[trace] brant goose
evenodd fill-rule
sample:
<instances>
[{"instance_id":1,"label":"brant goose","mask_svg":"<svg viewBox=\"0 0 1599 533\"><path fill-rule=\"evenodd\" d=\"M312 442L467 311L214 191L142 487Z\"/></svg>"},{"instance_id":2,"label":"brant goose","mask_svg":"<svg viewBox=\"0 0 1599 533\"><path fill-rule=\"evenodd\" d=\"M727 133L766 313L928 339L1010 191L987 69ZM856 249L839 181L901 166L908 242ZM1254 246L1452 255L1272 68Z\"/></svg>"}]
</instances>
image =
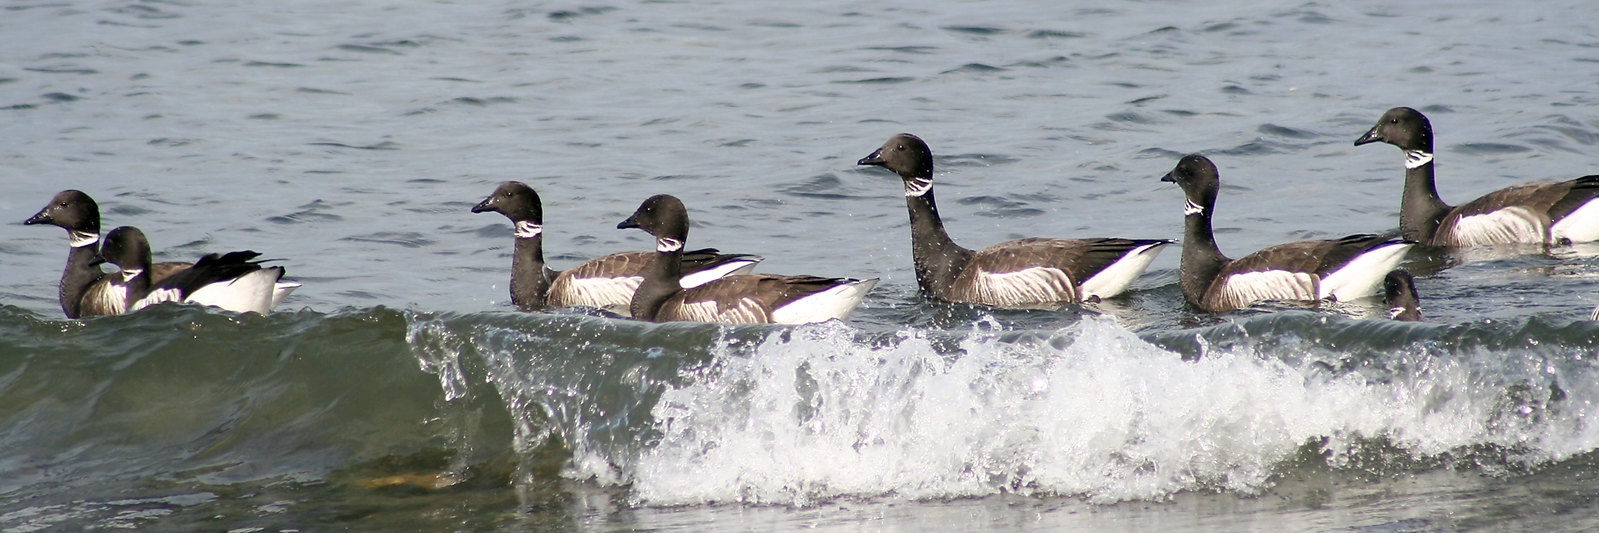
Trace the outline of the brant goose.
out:
<instances>
[{"instance_id":1,"label":"brant goose","mask_svg":"<svg viewBox=\"0 0 1599 533\"><path fill-rule=\"evenodd\" d=\"M1402 321L1420 321L1422 317L1419 310L1419 300L1415 289L1413 276L1405 270L1396 269L1388 273L1384 279L1384 302L1390 311L1390 318Z\"/></svg>"},{"instance_id":2,"label":"brant goose","mask_svg":"<svg viewBox=\"0 0 1599 533\"><path fill-rule=\"evenodd\" d=\"M654 254L650 252L629 252L615 253L588 261L565 271L556 271L545 265L542 250L542 204L536 192L522 182L508 181L499 185L491 195L471 209L473 213L498 212L512 221L516 229L510 290L513 303L523 310L536 310L545 307L583 306L604 309L624 314L643 277L642 271ZM747 254L722 254L714 249L702 249L685 253L683 287L693 287L718 278L750 271L763 258Z\"/></svg>"},{"instance_id":3,"label":"brant goose","mask_svg":"<svg viewBox=\"0 0 1599 533\"><path fill-rule=\"evenodd\" d=\"M1599 240L1599 180L1599 175L1591 175L1564 182L1533 182L1500 189L1460 206L1450 207L1439 198L1434 181L1433 135L1429 120L1422 113L1407 107L1396 107L1385 112L1376 125L1353 143L1357 146L1380 141L1400 147L1406 157L1405 182L1401 204L1400 231L1403 236L1431 246L1458 247L1510 243L1535 243L1558 244Z\"/></svg>"},{"instance_id":4,"label":"brant goose","mask_svg":"<svg viewBox=\"0 0 1599 533\"><path fill-rule=\"evenodd\" d=\"M901 176L910 218L913 259L917 280L923 293L942 301L1012 307L1051 307L1112 297L1126 290L1171 240L1110 238L1068 239L1029 238L1000 243L976 252L956 245L949 237L938 214L933 193L933 156L927 145L916 136L904 132L892 138L857 164L881 166Z\"/></svg>"},{"instance_id":5,"label":"brant goose","mask_svg":"<svg viewBox=\"0 0 1599 533\"><path fill-rule=\"evenodd\" d=\"M1180 287L1187 301L1206 312L1221 312L1244 307L1255 301L1270 300L1314 301L1321 299L1344 300L1374 295L1380 288L1385 274L1397 267L1414 243L1398 238L1373 235L1353 235L1334 240L1301 241L1269 247L1233 261L1219 251L1213 237L1211 220L1219 186L1218 172L1213 163L1202 155L1186 155L1161 181L1178 183L1186 195L1184 244L1180 267Z\"/></svg>"},{"instance_id":6,"label":"brant goose","mask_svg":"<svg viewBox=\"0 0 1599 533\"><path fill-rule=\"evenodd\" d=\"M826 278L813 276L743 275L729 276L689 289L682 288L679 282L682 250L687 238L689 221L686 209L680 200L670 195L656 195L645 200L634 214L619 224L618 229L639 228L655 237L657 248L644 273L644 280L630 302L630 311L634 318L653 321L683 321L800 324L847 318L879 279Z\"/></svg>"},{"instance_id":7,"label":"brant goose","mask_svg":"<svg viewBox=\"0 0 1599 533\"><path fill-rule=\"evenodd\" d=\"M99 266L98 244L101 221L97 203L87 194L77 190L64 190L55 195L47 206L25 221L26 225L49 224L64 228L69 234L71 250L59 286L59 301L67 318L121 313L126 309L120 295L108 294L109 286ZM148 271L153 282L158 283L174 273L193 267L191 263L162 262L153 264ZM292 291L300 287L299 283L279 280L274 287L271 306L275 307ZM203 302L210 306L217 302Z\"/></svg>"},{"instance_id":8,"label":"brant goose","mask_svg":"<svg viewBox=\"0 0 1599 533\"><path fill-rule=\"evenodd\" d=\"M146 236L136 228L124 226L113 229L105 237L100 253L102 259L118 266L122 271L105 276L110 288L107 293L121 296L122 311L113 314L136 311L148 306L164 302L183 302L214 306L236 312L254 312L266 315L275 305L274 288L285 272L284 267L265 267L253 259L260 254L253 251L230 252L224 255L208 254L189 267L171 274L158 282L153 282L149 272L152 252ZM86 299L85 306L92 304Z\"/></svg>"}]
</instances>

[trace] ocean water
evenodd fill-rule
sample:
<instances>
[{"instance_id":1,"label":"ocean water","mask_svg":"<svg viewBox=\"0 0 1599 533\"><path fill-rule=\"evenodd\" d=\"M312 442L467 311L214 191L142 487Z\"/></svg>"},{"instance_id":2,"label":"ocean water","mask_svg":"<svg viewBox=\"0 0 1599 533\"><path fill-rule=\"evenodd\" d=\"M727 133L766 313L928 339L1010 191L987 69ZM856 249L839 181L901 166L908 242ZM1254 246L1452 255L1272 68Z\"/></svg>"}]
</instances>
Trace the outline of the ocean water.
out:
<instances>
[{"instance_id":1,"label":"ocean water","mask_svg":"<svg viewBox=\"0 0 1599 533\"><path fill-rule=\"evenodd\" d=\"M1599 11L1582 2L1351 3L1131 2L1101 5L1036 2L100 2L62 1L0 5L0 225L0 531L130 528L245 531L574 529L739 530L1085 529L1222 531L1599 529L1598 323L1586 320L1599 301L1599 246L1507 247L1411 256L1426 323L1389 323L1373 300L1319 308L1264 306L1212 316L1185 307L1176 285L1178 251L1168 250L1124 298L1058 310L1000 310L926 302L915 290L901 187L890 173L853 164L896 132L919 134L937 154L940 208L954 240L970 248L1026 236L1179 238L1182 193L1158 180L1184 153L1206 153L1223 172L1216 239L1233 256L1276 243L1396 227L1403 157L1394 147L1350 145L1390 106L1421 108L1436 129L1439 195L1454 204L1509 184L1593 174L1599 149ZM526 181L545 199L547 258L558 268L615 251L651 248L641 232L612 229L651 193L679 195L694 218L690 244L761 255L761 272L883 278L850 321L796 327L637 323L583 310L520 314L508 303L509 223L468 210L504 180ZM303 287L269 317L166 306L127 316L63 320L55 296L66 245L61 230L19 224L63 188L83 189L100 202L105 228L135 224L148 234L161 261L245 248L276 258Z\"/></svg>"}]
</instances>

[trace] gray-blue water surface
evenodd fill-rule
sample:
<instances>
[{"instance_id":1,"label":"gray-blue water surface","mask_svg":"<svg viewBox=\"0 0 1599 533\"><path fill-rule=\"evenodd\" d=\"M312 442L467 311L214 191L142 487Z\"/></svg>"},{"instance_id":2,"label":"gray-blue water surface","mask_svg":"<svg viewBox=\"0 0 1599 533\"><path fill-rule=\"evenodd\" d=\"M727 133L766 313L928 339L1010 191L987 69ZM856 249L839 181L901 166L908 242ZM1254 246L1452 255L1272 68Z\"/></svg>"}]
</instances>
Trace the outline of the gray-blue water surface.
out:
<instances>
[{"instance_id":1,"label":"gray-blue water surface","mask_svg":"<svg viewBox=\"0 0 1599 533\"><path fill-rule=\"evenodd\" d=\"M901 187L889 173L854 164L895 132L915 132L935 150L941 211L955 241L974 248L1022 236L1179 238L1183 195L1158 179L1185 153L1205 153L1220 166L1224 186L1215 222L1221 249L1234 256L1281 242L1395 228L1404 157L1390 145L1351 146L1385 109L1405 104L1429 114L1436 132L1440 196L1456 204L1515 182L1581 177L1599 167L1599 10L1584 2L1308 2L1267 6L1246 2L604 2L68 2L0 5L0 214L0 303L56 321L56 287L66 246L61 230L20 225L61 188L84 189L101 204L105 228L138 225L151 237L159 260L186 260L211 251L253 249L277 259L304 285L283 307L327 312L380 306L422 313L508 311L509 224L501 217L468 212L501 181L522 180L539 190L546 207L546 254L557 269L610 252L650 248L642 233L613 228L651 193L674 193L687 203L695 226L688 244L763 255L762 271L884 278L848 326L869 334L931 329L968 330L983 311L942 312L916 296ZM1466 325L1538 318L1558 325L1583 319L1599 301L1599 247L1578 245L1547 251L1513 247L1415 259L1425 317L1435 324ZM979 498L916 506L934 516L981 516L972 527L1028 528L1029 524L1224 530L1264 512L1260 528L1296 527L1328 488L1308 487L1286 508L1180 491L1099 508L1115 498ZM908 529L926 524L880 500L807 502L820 507L659 508L621 495L613 508L580 508L572 525L654 527L710 522L713 529L741 529L749 516L783 526ZM1158 259L1130 296L1087 309L1142 335L1176 337L1192 326L1226 324L1275 309L1206 316L1185 308L1176 289L1176 248ZM1455 527L1391 504L1367 513L1335 505L1306 527ZM1077 323L1080 312L1001 312L1001 323L1051 330ZM1457 493L1455 473L1426 470L1411 497ZM27 528L26 485L6 494L0 524ZM1485 518L1487 525L1544 524L1554 509ZM1399 482L1333 490L1339 499L1401 488ZM1376 308L1368 302L1317 313L1360 316ZM890 487L845 494L867 498L898 493Z\"/></svg>"}]
</instances>

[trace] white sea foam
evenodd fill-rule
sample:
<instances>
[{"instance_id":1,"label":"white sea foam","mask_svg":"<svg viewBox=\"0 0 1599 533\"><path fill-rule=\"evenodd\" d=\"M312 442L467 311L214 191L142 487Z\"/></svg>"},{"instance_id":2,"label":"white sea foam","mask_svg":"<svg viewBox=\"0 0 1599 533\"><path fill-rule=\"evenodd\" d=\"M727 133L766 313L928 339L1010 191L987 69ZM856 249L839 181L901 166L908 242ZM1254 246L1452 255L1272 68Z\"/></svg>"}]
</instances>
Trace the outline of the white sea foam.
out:
<instances>
[{"instance_id":1,"label":"white sea foam","mask_svg":"<svg viewBox=\"0 0 1599 533\"><path fill-rule=\"evenodd\" d=\"M1306 441L1326 439L1324 450L1336 465L1358 437L1382 436L1416 455L1436 454L1479 443L1528 446L1535 456L1554 458L1593 449L1599 438L1581 420L1597 395L1591 386L1567 387L1569 410L1520 424L1503 422L1503 387L1484 383L1468 362L1416 354L1418 366L1401 378L1372 383L1357 373L1335 375L1308 364L1303 369L1262 354L1211 352L1192 362L1144 341L1106 319L1090 318L1052 335L1006 339L979 332L967 337L953 353L943 353L926 336L909 331L889 347L858 344L843 325L809 327L768 339L752 356L727 356L689 385L664 392L652 413L662 438L630 461L575 460L569 476L619 479L603 465L632 463L626 475L636 499L647 504L688 504L731 501L802 506L842 496L932 498L976 496L1005 492L1080 495L1097 502L1162 498L1183 490L1259 491L1269 485L1273 469Z\"/></svg>"}]
</instances>

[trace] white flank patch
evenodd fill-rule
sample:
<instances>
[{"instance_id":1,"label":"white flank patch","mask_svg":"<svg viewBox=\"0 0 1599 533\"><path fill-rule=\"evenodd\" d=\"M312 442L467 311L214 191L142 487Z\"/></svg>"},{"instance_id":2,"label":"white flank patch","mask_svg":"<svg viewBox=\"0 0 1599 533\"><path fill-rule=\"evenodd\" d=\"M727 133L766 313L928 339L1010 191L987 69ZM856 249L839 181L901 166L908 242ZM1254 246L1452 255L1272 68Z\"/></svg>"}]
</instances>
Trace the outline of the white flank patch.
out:
<instances>
[{"instance_id":1,"label":"white flank patch","mask_svg":"<svg viewBox=\"0 0 1599 533\"><path fill-rule=\"evenodd\" d=\"M745 274L753 270L760 259L740 259L730 261L696 272L683 275L680 279L680 287L686 289L693 288L718 279L732 275Z\"/></svg>"},{"instance_id":2,"label":"white flank patch","mask_svg":"<svg viewBox=\"0 0 1599 533\"><path fill-rule=\"evenodd\" d=\"M1320 298L1332 298L1338 301L1347 301L1374 295L1380 293L1386 275L1402 263L1406 254L1413 245L1400 243L1381 246L1363 253L1321 279L1319 293Z\"/></svg>"},{"instance_id":3,"label":"white flank patch","mask_svg":"<svg viewBox=\"0 0 1599 533\"><path fill-rule=\"evenodd\" d=\"M125 284L100 282L94 284L84 293L81 310L87 314L96 310L103 311L103 314L112 315L121 314L128 311L127 305L128 289Z\"/></svg>"},{"instance_id":4,"label":"white flank patch","mask_svg":"<svg viewBox=\"0 0 1599 533\"><path fill-rule=\"evenodd\" d=\"M930 179L920 178L916 178L910 180L904 181L905 192L905 196L910 197L919 197L924 195L931 190L933 184Z\"/></svg>"},{"instance_id":5,"label":"white flank patch","mask_svg":"<svg viewBox=\"0 0 1599 533\"><path fill-rule=\"evenodd\" d=\"M844 320L859 304L868 292L880 281L874 278L838 285L793 301L772 311L773 322L780 324L800 324L820 322L832 319Z\"/></svg>"},{"instance_id":6,"label":"white flank patch","mask_svg":"<svg viewBox=\"0 0 1599 533\"><path fill-rule=\"evenodd\" d=\"M574 277L564 274L552 284L548 297L550 305L563 306L583 306L604 309L624 315L631 315L628 308L634 294L643 280L643 276L591 277Z\"/></svg>"},{"instance_id":7,"label":"white flank patch","mask_svg":"<svg viewBox=\"0 0 1599 533\"><path fill-rule=\"evenodd\" d=\"M737 324L765 323L767 313L760 303L748 297L741 297L726 310L722 310L720 304L714 300L690 302L683 301L676 307L672 316L657 317L673 320L685 320L703 322L721 322ZM682 298L681 294L673 298Z\"/></svg>"},{"instance_id":8,"label":"white flank patch","mask_svg":"<svg viewBox=\"0 0 1599 533\"><path fill-rule=\"evenodd\" d=\"M515 224L515 238L531 238L538 237L542 232L542 226L536 223L529 221L517 221Z\"/></svg>"},{"instance_id":9,"label":"white flank patch","mask_svg":"<svg viewBox=\"0 0 1599 533\"><path fill-rule=\"evenodd\" d=\"M682 241L670 238L661 237L657 239L657 251L661 253L671 253L679 251L684 247Z\"/></svg>"},{"instance_id":10,"label":"white flank patch","mask_svg":"<svg viewBox=\"0 0 1599 533\"><path fill-rule=\"evenodd\" d=\"M1550 231L1552 239L1562 239L1575 243L1599 241L1599 199L1592 199L1551 226Z\"/></svg>"},{"instance_id":11,"label":"white flank patch","mask_svg":"<svg viewBox=\"0 0 1599 533\"><path fill-rule=\"evenodd\" d=\"M1318 299L1317 280L1314 274L1303 272L1293 272L1282 270L1269 270L1234 274L1224 279L1218 293L1225 301L1236 307L1244 307L1254 302L1271 300L1288 301L1313 301Z\"/></svg>"},{"instance_id":12,"label":"white flank patch","mask_svg":"<svg viewBox=\"0 0 1599 533\"><path fill-rule=\"evenodd\" d=\"M1186 216L1190 215L1201 214L1204 212L1204 208L1190 201L1185 200L1184 215Z\"/></svg>"},{"instance_id":13,"label":"white flank patch","mask_svg":"<svg viewBox=\"0 0 1599 533\"><path fill-rule=\"evenodd\" d=\"M1543 218L1525 207L1511 206L1486 213L1462 216L1455 220L1448 236L1450 241L1442 244L1458 246L1475 246L1512 243L1545 243L1547 233L1544 225Z\"/></svg>"},{"instance_id":14,"label":"white flank patch","mask_svg":"<svg viewBox=\"0 0 1599 533\"><path fill-rule=\"evenodd\" d=\"M1150 264L1163 250L1167 243L1154 243L1132 249L1115 262L1083 282L1078 291L1083 299L1093 297L1106 298L1113 297L1127 290L1134 281L1145 272Z\"/></svg>"},{"instance_id":15,"label":"white flank patch","mask_svg":"<svg viewBox=\"0 0 1599 533\"><path fill-rule=\"evenodd\" d=\"M71 247L78 248L93 245L99 241L98 234L87 232L69 230L69 243Z\"/></svg>"},{"instance_id":16,"label":"white flank patch","mask_svg":"<svg viewBox=\"0 0 1599 533\"><path fill-rule=\"evenodd\" d=\"M174 288L154 290L133 305L129 311L136 311L152 305L168 302L180 302L182 297L179 290Z\"/></svg>"},{"instance_id":17,"label":"white flank patch","mask_svg":"<svg viewBox=\"0 0 1599 533\"><path fill-rule=\"evenodd\" d=\"M143 269L123 269L120 273L124 283L130 282L133 279L143 273Z\"/></svg>"},{"instance_id":18,"label":"white flank patch","mask_svg":"<svg viewBox=\"0 0 1599 533\"><path fill-rule=\"evenodd\" d=\"M204 286L192 292L185 301L203 305L212 306L235 312L253 312L264 314L270 312L277 281L283 272L278 268L264 268L246 274L235 279L216 282Z\"/></svg>"},{"instance_id":19,"label":"white flank patch","mask_svg":"<svg viewBox=\"0 0 1599 533\"><path fill-rule=\"evenodd\" d=\"M1419 150L1409 150L1404 152L1406 157L1406 161L1405 165L1407 169L1414 169L1433 161L1434 154Z\"/></svg>"},{"instance_id":20,"label":"white flank patch","mask_svg":"<svg viewBox=\"0 0 1599 533\"><path fill-rule=\"evenodd\" d=\"M1065 272L1057 268L1039 266L1011 272L998 273L979 270L975 276L970 302L1009 307L1035 306L1042 304L1054 304L1079 301L1074 283Z\"/></svg>"}]
</instances>

